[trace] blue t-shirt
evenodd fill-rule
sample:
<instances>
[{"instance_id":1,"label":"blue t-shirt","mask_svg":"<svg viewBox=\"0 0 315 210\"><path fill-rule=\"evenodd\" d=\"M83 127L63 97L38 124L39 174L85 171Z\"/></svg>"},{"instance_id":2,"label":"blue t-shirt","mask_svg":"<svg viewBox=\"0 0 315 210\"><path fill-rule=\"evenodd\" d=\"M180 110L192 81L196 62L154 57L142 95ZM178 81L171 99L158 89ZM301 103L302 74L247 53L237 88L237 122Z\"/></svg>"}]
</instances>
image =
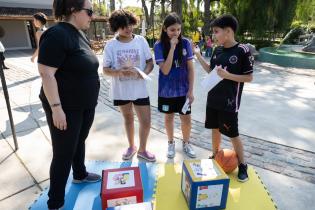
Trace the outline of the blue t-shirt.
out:
<instances>
[{"instance_id":1,"label":"blue t-shirt","mask_svg":"<svg viewBox=\"0 0 315 210\"><path fill-rule=\"evenodd\" d=\"M193 55L192 48L191 44L189 40L183 37L182 41L183 49L182 63L180 66L178 59L177 46L174 53L173 63L170 71L168 75L164 75L160 69L159 76L158 96L168 98L186 96L189 88L188 73L188 68L187 61L193 59ZM157 64L165 61L163 54L163 48L162 43L159 41L155 43L154 48L155 59Z\"/></svg>"}]
</instances>

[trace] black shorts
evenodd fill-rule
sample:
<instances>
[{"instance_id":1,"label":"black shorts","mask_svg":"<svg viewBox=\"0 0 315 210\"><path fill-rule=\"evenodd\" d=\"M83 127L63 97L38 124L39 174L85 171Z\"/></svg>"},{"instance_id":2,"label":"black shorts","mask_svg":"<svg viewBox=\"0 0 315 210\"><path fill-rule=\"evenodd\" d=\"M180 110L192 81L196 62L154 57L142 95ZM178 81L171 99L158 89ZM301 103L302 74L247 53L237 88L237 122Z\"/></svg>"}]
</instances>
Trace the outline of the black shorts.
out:
<instances>
[{"instance_id":1,"label":"black shorts","mask_svg":"<svg viewBox=\"0 0 315 210\"><path fill-rule=\"evenodd\" d=\"M188 111L184 114L182 111L182 107L183 107L186 101L186 96L181 96L183 97L176 97L170 98L158 97L158 110L163 113L169 113L167 114L173 113L177 113L181 114L181 115L186 115L191 114L191 107L190 105Z\"/></svg>"},{"instance_id":2,"label":"black shorts","mask_svg":"<svg viewBox=\"0 0 315 210\"><path fill-rule=\"evenodd\" d=\"M150 105L150 101L148 96L147 98L141 98L134 100L114 100L113 102L114 106L120 106L125 105L129 103L133 103L134 105L143 106Z\"/></svg>"},{"instance_id":3,"label":"black shorts","mask_svg":"<svg viewBox=\"0 0 315 210\"><path fill-rule=\"evenodd\" d=\"M5 60L4 53L2 52L0 52L0 61L4 61Z\"/></svg>"},{"instance_id":4,"label":"black shorts","mask_svg":"<svg viewBox=\"0 0 315 210\"><path fill-rule=\"evenodd\" d=\"M225 135L231 138L237 137L239 136L238 125L238 112L231 112L219 110L212 108L207 106L206 111L206 113L205 128L212 129L219 129L220 132Z\"/></svg>"}]
</instances>

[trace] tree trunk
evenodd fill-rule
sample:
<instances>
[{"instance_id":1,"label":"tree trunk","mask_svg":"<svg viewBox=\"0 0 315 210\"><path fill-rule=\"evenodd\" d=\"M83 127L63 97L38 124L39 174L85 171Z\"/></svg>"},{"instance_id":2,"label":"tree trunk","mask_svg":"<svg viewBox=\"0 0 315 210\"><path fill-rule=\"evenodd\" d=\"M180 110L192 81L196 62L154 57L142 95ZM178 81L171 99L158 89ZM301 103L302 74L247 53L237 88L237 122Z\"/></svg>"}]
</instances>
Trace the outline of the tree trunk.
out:
<instances>
[{"instance_id":1,"label":"tree trunk","mask_svg":"<svg viewBox=\"0 0 315 210\"><path fill-rule=\"evenodd\" d=\"M102 16L101 7L101 0L98 0L98 8L99 12L98 10L100 16L101 14Z\"/></svg>"},{"instance_id":2,"label":"tree trunk","mask_svg":"<svg viewBox=\"0 0 315 210\"><path fill-rule=\"evenodd\" d=\"M204 0L204 22L203 31L206 36L209 36L210 34L210 20L211 22L210 15L210 6L211 0Z\"/></svg>"},{"instance_id":3,"label":"tree trunk","mask_svg":"<svg viewBox=\"0 0 315 210\"><path fill-rule=\"evenodd\" d=\"M166 15L165 10L165 0L161 0L161 18L163 21Z\"/></svg>"},{"instance_id":4,"label":"tree trunk","mask_svg":"<svg viewBox=\"0 0 315 210\"><path fill-rule=\"evenodd\" d=\"M110 10L112 13L115 9L115 0L110 0Z\"/></svg>"},{"instance_id":5,"label":"tree trunk","mask_svg":"<svg viewBox=\"0 0 315 210\"><path fill-rule=\"evenodd\" d=\"M141 0L143 9L144 9L145 18L147 26L147 28L150 28L150 19L147 6L146 7L146 3L145 0Z\"/></svg>"},{"instance_id":6,"label":"tree trunk","mask_svg":"<svg viewBox=\"0 0 315 210\"><path fill-rule=\"evenodd\" d=\"M197 0L197 11L200 11L201 0Z\"/></svg>"},{"instance_id":7,"label":"tree trunk","mask_svg":"<svg viewBox=\"0 0 315 210\"><path fill-rule=\"evenodd\" d=\"M155 0L151 0L150 15L150 26L153 26L154 22L154 14L155 16L154 12L155 4Z\"/></svg>"},{"instance_id":8,"label":"tree trunk","mask_svg":"<svg viewBox=\"0 0 315 210\"><path fill-rule=\"evenodd\" d=\"M182 21L182 0L172 0L172 9L171 7L172 12L176 12L180 17Z\"/></svg>"}]
</instances>

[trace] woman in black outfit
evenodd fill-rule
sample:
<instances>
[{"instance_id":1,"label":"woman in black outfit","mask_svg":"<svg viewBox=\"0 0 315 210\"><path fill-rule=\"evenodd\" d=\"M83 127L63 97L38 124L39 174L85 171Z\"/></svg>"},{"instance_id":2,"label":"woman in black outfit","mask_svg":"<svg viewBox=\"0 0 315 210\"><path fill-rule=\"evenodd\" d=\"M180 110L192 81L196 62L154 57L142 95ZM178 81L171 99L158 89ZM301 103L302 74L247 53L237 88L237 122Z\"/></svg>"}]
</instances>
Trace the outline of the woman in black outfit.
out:
<instances>
[{"instance_id":1,"label":"woman in black outfit","mask_svg":"<svg viewBox=\"0 0 315 210\"><path fill-rule=\"evenodd\" d=\"M98 59L92 51L88 39L82 31L89 28L93 15L92 6L90 0L54 0L53 5L55 19L59 21L56 25L47 30L42 34L39 45L38 67L42 80L42 86L40 94L40 98L45 112L51 135L53 152L53 156L50 168L50 188L48 193L49 199L47 203L49 209L62 209L64 204L65 188L68 177L72 166L73 172L73 183L94 182L99 181L101 177L99 175L87 172L84 162L85 158L85 141L87 137L94 118L95 111L100 85L99 78L97 70L99 65Z\"/></svg>"}]
</instances>

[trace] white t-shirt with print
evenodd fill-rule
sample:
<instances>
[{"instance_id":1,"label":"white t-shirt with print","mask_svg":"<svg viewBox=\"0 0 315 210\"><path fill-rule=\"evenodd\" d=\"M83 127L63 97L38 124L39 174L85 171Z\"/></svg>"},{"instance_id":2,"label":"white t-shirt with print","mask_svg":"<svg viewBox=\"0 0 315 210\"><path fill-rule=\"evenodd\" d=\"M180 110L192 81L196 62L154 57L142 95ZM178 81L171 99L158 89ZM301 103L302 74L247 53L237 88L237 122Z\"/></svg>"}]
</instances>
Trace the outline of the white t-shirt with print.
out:
<instances>
[{"instance_id":1,"label":"white t-shirt with print","mask_svg":"<svg viewBox=\"0 0 315 210\"><path fill-rule=\"evenodd\" d=\"M129 66L136 67L143 71L144 71L146 64L146 60L152 59L152 55L148 44L145 38L136 34L131 42L125 43L121 42L115 38L112 39L107 42L104 49L103 62L103 67L109 67L113 69L120 69L125 66ZM112 77L112 86L111 91L113 100L135 100L141 98L145 98L149 96L147 91L145 79L140 79L129 77Z\"/></svg>"}]
</instances>

